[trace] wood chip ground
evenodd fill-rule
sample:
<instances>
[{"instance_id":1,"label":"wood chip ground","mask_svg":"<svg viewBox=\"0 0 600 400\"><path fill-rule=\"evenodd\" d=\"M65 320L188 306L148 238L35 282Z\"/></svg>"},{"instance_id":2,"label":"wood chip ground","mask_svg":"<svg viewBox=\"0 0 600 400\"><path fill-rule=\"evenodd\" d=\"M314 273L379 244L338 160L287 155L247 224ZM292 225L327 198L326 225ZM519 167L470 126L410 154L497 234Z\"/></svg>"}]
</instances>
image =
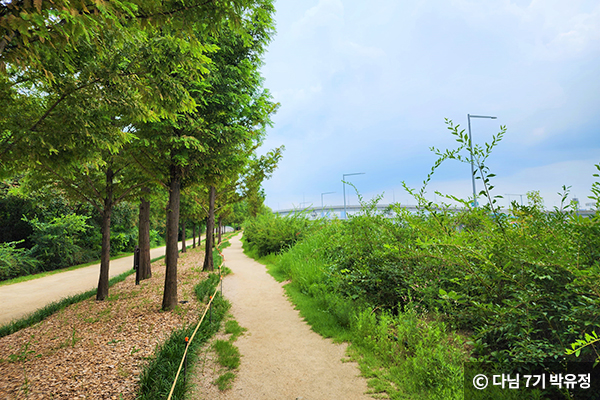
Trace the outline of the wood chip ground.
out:
<instances>
[{"instance_id":1,"label":"wood chip ground","mask_svg":"<svg viewBox=\"0 0 600 400\"><path fill-rule=\"evenodd\" d=\"M195 321L203 309L193 295L193 287L207 276L201 270L204 253L198 247L181 255L178 264L178 300L189 301L170 312L161 311L165 269L164 260L152 264L153 277L136 286L134 274L109 289L109 299L99 303L92 298L70 306L40 323L0 339L0 399L134 399L138 386L139 375L144 365L173 330Z\"/></svg>"}]
</instances>

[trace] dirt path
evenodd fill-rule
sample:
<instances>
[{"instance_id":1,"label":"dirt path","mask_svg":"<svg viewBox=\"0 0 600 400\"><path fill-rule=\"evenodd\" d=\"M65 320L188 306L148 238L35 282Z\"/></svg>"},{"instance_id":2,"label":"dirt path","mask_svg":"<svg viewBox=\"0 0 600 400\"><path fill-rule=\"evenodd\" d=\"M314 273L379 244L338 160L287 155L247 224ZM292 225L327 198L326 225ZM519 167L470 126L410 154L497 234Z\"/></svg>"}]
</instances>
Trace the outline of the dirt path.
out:
<instances>
[{"instance_id":1,"label":"dirt path","mask_svg":"<svg viewBox=\"0 0 600 400\"><path fill-rule=\"evenodd\" d=\"M287 299L281 284L268 275L264 266L243 255L239 236L230 240L232 245L224 251L226 265L234 272L224 280L224 294L232 303L232 314L241 326L249 330L235 342L242 355L241 364L233 388L219 395L218 399L278 399L328 400L339 399L372 399L364 393L368 390L366 380L360 377L356 363L343 362L346 345L335 344L312 331Z\"/></svg>"},{"instance_id":2,"label":"dirt path","mask_svg":"<svg viewBox=\"0 0 600 400\"><path fill-rule=\"evenodd\" d=\"M71 271L64 272L28 281L0 287L0 325L4 325L14 319L20 318L41 308L48 304L70 296L96 288L98 284L100 264L95 264L90 266ZM133 255L110 261L109 277L116 276L133 268ZM151 259L165 255L165 246L151 249Z\"/></svg>"}]
</instances>

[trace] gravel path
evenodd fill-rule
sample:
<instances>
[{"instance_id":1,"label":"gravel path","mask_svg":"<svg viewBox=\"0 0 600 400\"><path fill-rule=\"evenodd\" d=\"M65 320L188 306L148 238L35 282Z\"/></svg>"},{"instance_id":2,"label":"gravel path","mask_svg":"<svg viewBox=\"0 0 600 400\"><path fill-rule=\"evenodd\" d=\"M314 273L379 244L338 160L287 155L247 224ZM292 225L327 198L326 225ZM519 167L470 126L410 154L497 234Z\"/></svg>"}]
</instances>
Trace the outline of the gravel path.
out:
<instances>
[{"instance_id":1,"label":"gravel path","mask_svg":"<svg viewBox=\"0 0 600 400\"><path fill-rule=\"evenodd\" d=\"M242 355L241 365L232 389L221 394L219 399L278 399L328 400L341 399L372 399L364 393L368 390L366 380L361 377L356 363L340 361L345 355L346 344L336 344L312 331L287 299L281 284L268 275L264 266L247 257L243 253L239 236L229 239L232 245L224 250L225 263L234 273L224 279L224 294L232 303L231 313L241 326L249 330L235 342Z\"/></svg>"}]
</instances>

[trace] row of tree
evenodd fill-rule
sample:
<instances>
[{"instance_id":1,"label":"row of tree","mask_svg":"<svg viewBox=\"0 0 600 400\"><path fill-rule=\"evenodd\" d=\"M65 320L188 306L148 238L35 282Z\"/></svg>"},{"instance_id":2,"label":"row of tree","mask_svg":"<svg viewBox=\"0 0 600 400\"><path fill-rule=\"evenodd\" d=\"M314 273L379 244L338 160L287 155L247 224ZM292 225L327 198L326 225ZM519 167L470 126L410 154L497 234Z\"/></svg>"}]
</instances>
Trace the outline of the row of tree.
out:
<instances>
[{"instance_id":1,"label":"row of tree","mask_svg":"<svg viewBox=\"0 0 600 400\"><path fill-rule=\"evenodd\" d=\"M259 70L266 47L274 33L272 0L112 1L89 0L71 1L13 0L0 2L0 173L6 177L26 171L25 184L33 189L52 185L74 199L90 203L102 217L102 248L97 300L104 300L108 294L111 216L115 206L124 200L139 199L139 241L141 252L140 270L142 279L150 277L149 222L150 201L158 199L161 191L167 190L166 223L166 275L162 308L168 311L177 305L177 244L181 212L194 221L207 215L207 229L205 270L212 270L212 252L215 215L226 216L236 202L245 199L253 213L263 204L259 184L272 173L281 155L281 147L259 158L256 153L277 106L265 88Z\"/></svg>"}]
</instances>

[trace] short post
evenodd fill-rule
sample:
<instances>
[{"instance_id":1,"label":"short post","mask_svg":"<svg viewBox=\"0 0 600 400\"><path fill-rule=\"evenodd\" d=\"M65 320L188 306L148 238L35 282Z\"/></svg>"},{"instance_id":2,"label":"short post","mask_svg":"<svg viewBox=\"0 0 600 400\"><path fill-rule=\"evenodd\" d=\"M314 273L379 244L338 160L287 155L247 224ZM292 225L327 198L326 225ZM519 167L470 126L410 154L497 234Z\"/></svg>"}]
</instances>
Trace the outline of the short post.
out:
<instances>
[{"instance_id":1,"label":"short post","mask_svg":"<svg viewBox=\"0 0 600 400\"><path fill-rule=\"evenodd\" d=\"M186 352L184 360L184 384L185 386L186 378L187 372L186 374L187 368L187 352ZM186 351L189 345L189 338L187 337L185 337L186 349Z\"/></svg>"},{"instance_id":2,"label":"short post","mask_svg":"<svg viewBox=\"0 0 600 400\"><path fill-rule=\"evenodd\" d=\"M212 302L211 300L209 307L209 323L212 327ZM212 295L210 299L212 300Z\"/></svg>"},{"instance_id":3,"label":"short post","mask_svg":"<svg viewBox=\"0 0 600 400\"><path fill-rule=\"evenodd\" d=\"M136 272L135 283L137 285L139 285L139 278L140 270L139 266L140 260L140 250L139 246L136 245L134 251L134 264L133 268Z\"/></svg>"}]
</instances>

